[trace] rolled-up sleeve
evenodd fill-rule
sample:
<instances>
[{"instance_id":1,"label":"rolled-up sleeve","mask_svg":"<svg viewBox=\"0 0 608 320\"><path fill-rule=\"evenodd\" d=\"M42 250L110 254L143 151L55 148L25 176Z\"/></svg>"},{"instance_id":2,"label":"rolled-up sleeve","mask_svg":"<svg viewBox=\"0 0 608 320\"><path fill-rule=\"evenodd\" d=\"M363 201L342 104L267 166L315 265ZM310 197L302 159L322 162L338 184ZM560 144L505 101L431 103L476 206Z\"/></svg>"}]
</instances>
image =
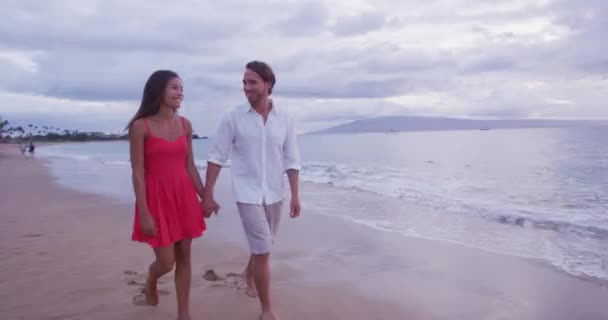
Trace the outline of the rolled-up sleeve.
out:
<instances>
[{"instance_id":1,"label":"rolled-up sleeve","mask_svg":"<svg viewBox=\"0 0 608 320\"><path fill-rule=\"evenodd\" d=\"M298 171L301 170L301 162L299 150L297 142L296 128L295 123L291 118L288 118L287 125L287 135L283 146L284 160L284 166L285 170L293 169Z\"/></svg>"},{"instance_id":2,"label":"rolled-up sleeve","mask_svg":"<svg viewBox=\"0 0 608 320\"><path fill-rule=\"evenodd\" d=\"M210 150L208 156L208 162L216 164L220 166L224 166L229 159L231 150L232 149L233 131L232 125L230 120L230 116L228 113L222 120L218 128L215 136L212 141Z\"/></svg>"}]
</instances>

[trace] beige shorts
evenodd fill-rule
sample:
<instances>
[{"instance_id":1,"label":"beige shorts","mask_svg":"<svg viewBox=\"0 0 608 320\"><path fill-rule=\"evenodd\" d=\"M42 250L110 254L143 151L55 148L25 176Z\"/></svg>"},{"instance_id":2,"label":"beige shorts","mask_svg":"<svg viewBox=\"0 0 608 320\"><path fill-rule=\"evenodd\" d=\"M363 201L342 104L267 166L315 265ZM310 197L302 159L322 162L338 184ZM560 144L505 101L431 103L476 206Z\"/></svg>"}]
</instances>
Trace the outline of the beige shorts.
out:
<instances>
[{"instance_id":1,"label":"beige shorts","mask_svg":"<svg viewBox=\"0 0 608 320\"><path fill-rule=\"evenodd\" d=\"M237 202L237 206L241 219L242 224L246 235L251 253L255 255L270 253L280 222L282 206L282 201L268 205L249 204Z\"/></svg>"}]
</instances>

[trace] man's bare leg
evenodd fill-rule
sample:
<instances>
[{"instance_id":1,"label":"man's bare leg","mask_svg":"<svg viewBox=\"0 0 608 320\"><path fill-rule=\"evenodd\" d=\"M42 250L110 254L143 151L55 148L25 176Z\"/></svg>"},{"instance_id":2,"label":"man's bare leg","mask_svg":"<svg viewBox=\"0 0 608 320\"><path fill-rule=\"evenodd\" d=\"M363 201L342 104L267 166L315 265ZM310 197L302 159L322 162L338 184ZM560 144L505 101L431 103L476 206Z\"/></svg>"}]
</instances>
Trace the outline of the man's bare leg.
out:
<instances>
[{"instance_id":1,"label":"man's bare leg","mask_svg":"<svg viewBox=\"0 0 608 320\"><path fill-rule=\"evenodd\" d=\"M269 254L253 255L252 258L252 267L254 280L257 290L262 309L262 314L261 319L266 320L275 320L279 319L275 315L272 308L270 294L270 282L269 259Z\"/></svg>"},{"instance_id":2,"label":"man's bare leg","mask_svg":"<svg viewBox=\"0 0 608 320\"><path fill-rule=\"evenodd\" d=\"M257 297L257 291L255 285L252 266L253 259L254 255L251 255L244 273L244 277L246 281L247 288L246 289L246 294L249 296L254 298Z\"/></svg>"}]
</instances>

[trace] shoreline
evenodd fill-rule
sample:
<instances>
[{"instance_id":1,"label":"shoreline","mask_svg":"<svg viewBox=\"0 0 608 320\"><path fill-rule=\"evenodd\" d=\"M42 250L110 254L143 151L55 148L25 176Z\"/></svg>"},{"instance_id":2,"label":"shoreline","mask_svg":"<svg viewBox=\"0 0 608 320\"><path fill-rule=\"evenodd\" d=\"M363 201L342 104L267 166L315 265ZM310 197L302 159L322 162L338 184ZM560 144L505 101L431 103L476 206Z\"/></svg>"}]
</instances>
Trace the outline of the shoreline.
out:
<instances>
[{"instance_id":1,"label":"shoreline","mask_svg":"<svg viewBox=\"0 0 608 320\"><path fill-rule=\"evenodd\" d=\"M606 283L582 279L526 258L484 251L438 240L415 238L388 232L380 233L368 227L344 221L339 217L326 216L312 209L296 221L285 218L279 233L279 241L272 259L273 295L279 316L284 319L592 319L608 319L604 305L608 295ZM5 222L0 233L0 261L9 271L0 277L0 311L8 319L80 318L86 314L88 319L172 319L176 310L172 276L163 276L160 288L169 294L161 296L161 304L158 308L136 306L132 303L152 256L151 251L143 245L131 242L132 205L112 198L69 190L54 182L42 160L23 161L17 150L0 146L0 186L2 190L0 208ZM219 215L208 220L208 231L193 243L193 278L191 298L192 317L208 319L254 319L258 311L257 301L247 297L238 289L240 279L229 274L242 272L247 254L242 232L226 179L219 179L217 196L223 207ZM214 282L205 281L201 276L209 269L213 269L227 279ZM23 292L23 296L15 296L13 292Z\"/></svg>"},{"instance_id":2,"label":"shoreline","mask_svg":"<svg viewBox=\"0 0 608 320\"><path fill-rule=\"evenodd\" d=\"M575 269L570 269L566 266L561 265L559 261L552 260L552 256L546 256L542 257L513 251L496 249L482 245L440 237L417 235L410 234L397 230L392 230L389 228L368 225L369 228L376 229L381 232L387 232L396 233L406 238L423 239L432 241L445 242L460 246L481 250L485 252L501 254L512 256L518 258L527 259L533 262L564 273L588 281L597 281L601 283L608 283L608 276L604 277L597 273L592 272L586 273L583 271L577 273ZM313 188L328 189L335 188L342 190L349 190L349 188L334 186L328 188L328 184L301 179L302 188ZM360 189L355 189L357 193L367 196L374 197L388 197L387 201L391 201L395 203L400 201L388 196L368 190ZM108 194L97 190L80 191L95 194L101 194L105 196L117 197L115 195ZM353 220L348 217L344 217L345 223L366 224ZM84 145L92 143L99 144L99 142L78 142ZM198 169L205 169L203 165L197 164ZM55 161L52 159L44 159L48 161ZM515 230L520 230L516 227ZM419 208L412 208L415 210Z\"/></svg>"},{"instance_id":3,"label":"shoreline","mask_svg":"<svg viewBox=\"0 0 608 320\"><path fill-rule=\"evenodd\" d=\"M584 281L600 285L604 287L608 288L608 278L604 278L586 274L580 274L572 273L539 257L520 255L512 253L507 253L482 247L445 239L421 236L414 236L383 228L379 232L393 233L406 239L406 241L411 240L416 240L427 241L437 243L443 243L472 250L478 250L488 254L495 254L525 260L530 263L561 273L565 276ZM338 217L327 215L330 217L342 220L346 223L359 224L348 219L348 217ZM378 228L366 226L365 227L375 230ZM364 190L360 192L370 192Z\"/></svg>"},{"instance_id":4,"label":"shoreline","mask_svg":"<svg viewBox=\"0 0 608 320\"><path fill-rule=\"evenodd\" d=\"M520 245L523 243L539 243L537 241L542 241L544 237L560 237L560 234L552 234L551 230L538 230L533 227L525 227L520 228L508 226L504 227L491 220L483 220L478 217L470 217L469 222L481 222L477 227L486 228L482 224L490 222L490 226L486 230L504 231L505 233L529 233L523 236L531 235L528 241L520 241L517 247L508 247L509 243L503 242L496 245L492 246L492 242L488 242L490 245L483 241L485 237L478 238L482 242L476 242L466 237L457 237L443 236L427 229L417 235L415 232L403 231L389 227L368 225L368 227L376 229L382 232L396 232L407 238L413 238L431 240L442 242L448 242L456 245L478 249L486 252L502 254L508 255L519 258L528 259L532 261L563 272L568 275L572 275L586 280L593 281L608 282L607 270L594 261L590 268L583 264L579 264L575 261L568 261L568 256L562 257L560 251L553 252L540 250L535 252L528 252ZM419 212L432 211L425 208L405 202L401 203L393 197L380 193L359 188L355 188L356 192L365 197L372 199L381 197L392 203L399 210L400 206L412 212ZM350 190L346 187L334 186L327 188L327 184L307 180L303 176L301 180L304 188L309 184L313 188ZM96 194L108 194L108 192L104 192L97 189L84 191ZM366 224L354 219L345 218L347 223ZM198 169L203 169L206 167L201 163L197 162ZM125 167L120 168L121 172L128 169L128 163ZM131 195L121 190L121 196L125 195L129 196ZM560 243L563 247L569 245L563 241ZM451 223L446 218L443 222ZM103 145L98 142L94 142L93 144ZM46 159L54 162L56 159ZM114 185L106 183L102 185ZM429 212L429 214L435 214L435 212ZM65 179L58 179L59 182ZM114 193L109 196L116 196ZM72 168L66 166L68 170ZM59 174L54 171L54 175ZM124 184L122 180L120 184Z\"/></svg>"}]
</instances>

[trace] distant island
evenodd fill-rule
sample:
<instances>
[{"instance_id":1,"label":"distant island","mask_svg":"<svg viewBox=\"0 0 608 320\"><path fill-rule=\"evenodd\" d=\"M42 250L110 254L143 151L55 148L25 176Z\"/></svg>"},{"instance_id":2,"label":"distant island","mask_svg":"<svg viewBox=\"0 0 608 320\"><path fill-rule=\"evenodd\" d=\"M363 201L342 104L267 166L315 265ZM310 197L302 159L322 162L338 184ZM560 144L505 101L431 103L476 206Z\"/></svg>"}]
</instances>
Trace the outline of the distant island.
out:
<instances>
[{"instance_id":1,"label":"distant island","mask_svg":"<svg viewBox=\"0 0 608 320\"><path fill-rule=\"evenodd\" d=\"M63 129L51 126L31 124L23 126L13 125L7 120L0 119L0 142L10 143L35 142L75 142L98 141L105 141L128 140L128 133L86 132L82 132L75 130ZM199 136L194 133L192 139L207 139L206 136Z\"/></svg>"},{"instance_id":2,"label":"distant island","mask_svg":"<svg viewBox=\"0 0 608 320\"><path fill-rule=\"evenodd\" d=\"M488 120L435 117L399 116L388 116L375 118L358 120L326 129L307 133L308 134L330 134L353 133L385 133L390 134L399 132L414 131L435 131L458 130L480 130L505 129L544 128L556 128L590 126L608 126L608 120L553 120L531 119L510 119Z\"/></svg>"}]
</instances>

